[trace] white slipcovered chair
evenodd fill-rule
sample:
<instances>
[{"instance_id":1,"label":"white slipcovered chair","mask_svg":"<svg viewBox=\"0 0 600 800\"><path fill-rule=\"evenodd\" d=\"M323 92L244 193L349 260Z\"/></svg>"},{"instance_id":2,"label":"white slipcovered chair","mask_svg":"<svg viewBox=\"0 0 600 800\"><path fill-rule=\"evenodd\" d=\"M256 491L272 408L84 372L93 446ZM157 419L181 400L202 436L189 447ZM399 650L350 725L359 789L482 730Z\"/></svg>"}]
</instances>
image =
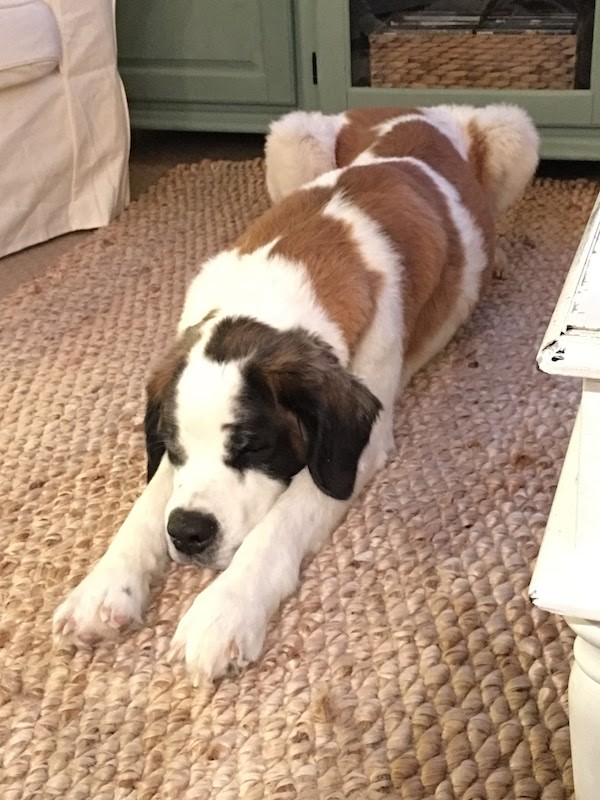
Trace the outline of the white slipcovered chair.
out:
<instances>
[{"instance_id":1,"label":"white slipcovered chair","mask_svg":"<svg viewBox=\"0 0 600 800\"><path fill-rule=\"evenodd\" d=\"M117 71L114 0L0 0L0 256L10 253L70 231L93 228L107 224L128 202L129 121L123 88Z\"/></svg>"}]
</instances>

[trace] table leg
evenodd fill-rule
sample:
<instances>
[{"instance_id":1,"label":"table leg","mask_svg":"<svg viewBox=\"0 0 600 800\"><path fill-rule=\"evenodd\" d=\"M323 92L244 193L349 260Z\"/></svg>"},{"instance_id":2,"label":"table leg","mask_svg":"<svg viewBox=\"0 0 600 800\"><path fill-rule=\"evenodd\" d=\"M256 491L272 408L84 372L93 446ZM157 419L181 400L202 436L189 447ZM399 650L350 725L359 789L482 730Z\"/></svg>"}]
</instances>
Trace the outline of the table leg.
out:
<instances>
[{"instance_id":1,"label":"table leg","mask_svg":"<svg viewBox=\"0 0 600 800\"><path fill-rule=\"evenodd\" d=\"M577 634L574 649L574 662L570 677L568 698L569 704L569 719L575 791L577 800L598 800L600 789L600 625L569 619L569 624Z\"/></svg>"}]
</instances>

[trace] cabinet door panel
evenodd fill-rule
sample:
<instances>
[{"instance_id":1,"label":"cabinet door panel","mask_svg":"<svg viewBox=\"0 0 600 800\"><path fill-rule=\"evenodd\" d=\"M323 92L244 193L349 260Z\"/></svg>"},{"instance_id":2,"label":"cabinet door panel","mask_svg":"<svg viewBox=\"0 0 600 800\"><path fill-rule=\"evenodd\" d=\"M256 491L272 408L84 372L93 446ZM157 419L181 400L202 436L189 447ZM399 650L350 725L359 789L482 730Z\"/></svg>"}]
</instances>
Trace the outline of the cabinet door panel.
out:
<instances>
[{"instance_id":1,"label":"cabinet door panel","mask_svg":"<svg viewBox=\"0 0 600 800\"><path fill-rule=\"evenodd\" d=\"M245 104L259 103L292 104L295 100L295 84L293 68L293 34L291 0L159 0L121 0L117 5L117 23L120 69L130 100L173 101L212 103L223 102Z\"/></svg>"}]
</instances>

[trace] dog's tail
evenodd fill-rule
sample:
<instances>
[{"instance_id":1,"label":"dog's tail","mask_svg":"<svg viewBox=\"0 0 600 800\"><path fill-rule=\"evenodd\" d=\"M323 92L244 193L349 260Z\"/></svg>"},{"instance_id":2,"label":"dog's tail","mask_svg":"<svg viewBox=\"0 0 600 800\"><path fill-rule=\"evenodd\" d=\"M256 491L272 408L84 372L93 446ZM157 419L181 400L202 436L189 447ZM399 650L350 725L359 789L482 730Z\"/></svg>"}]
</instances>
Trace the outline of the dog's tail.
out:
<instances>
[{"instance_id":1,"label":"dog's tail","mask_svg":"<svg viewBox=\"0 0 600 800\"><path fill-rule=\"evenodd\" d=\"M268 191L273 202L280 200L310 181L331 170L336 169L336 141L338 133L345 121L345 114L327 116L319 112L296 111L285 115L271 124L265 147L266 178Z\"/></svg>"},{"instance_id":2,"label":"dog's tail","mask_svg":"<svg viewBox=\"0 0 600 800\"><path fill-rule=\"evenodd\" d=\"M505 104L494 104L479 108L464 106L446 106L442 108L456 119L464 130L469 148L469 156L481 182L491 196L496 213L501 214L521 197L527 185L534 175L539 160L539 138L534 124L527 112L518 106Z\"/></svg>"}]
</instances>

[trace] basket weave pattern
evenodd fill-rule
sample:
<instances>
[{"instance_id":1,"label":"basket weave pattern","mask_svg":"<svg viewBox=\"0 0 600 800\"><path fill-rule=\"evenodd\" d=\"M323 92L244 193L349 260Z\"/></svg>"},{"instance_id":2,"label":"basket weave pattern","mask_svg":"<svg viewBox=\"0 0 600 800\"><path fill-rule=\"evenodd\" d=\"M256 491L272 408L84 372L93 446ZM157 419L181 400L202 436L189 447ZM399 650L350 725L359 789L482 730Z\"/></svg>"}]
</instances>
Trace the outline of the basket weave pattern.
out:
<instances>
[{"instance_id":1,"label":"basket weave pattern","mask_svg":"<svg viewBox=\"0 0 600 800\"><path fill-rule=\"evenodd\" d=\"M412 87L538 89L573 89L576 43L576 34L528 32L506 34L502 33L474 33L470 31L453 33L412 31L379 33L370 35L370 54L371 86L381 88Z\"/></svg>"}]
</instances>

